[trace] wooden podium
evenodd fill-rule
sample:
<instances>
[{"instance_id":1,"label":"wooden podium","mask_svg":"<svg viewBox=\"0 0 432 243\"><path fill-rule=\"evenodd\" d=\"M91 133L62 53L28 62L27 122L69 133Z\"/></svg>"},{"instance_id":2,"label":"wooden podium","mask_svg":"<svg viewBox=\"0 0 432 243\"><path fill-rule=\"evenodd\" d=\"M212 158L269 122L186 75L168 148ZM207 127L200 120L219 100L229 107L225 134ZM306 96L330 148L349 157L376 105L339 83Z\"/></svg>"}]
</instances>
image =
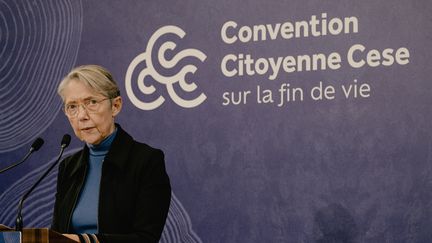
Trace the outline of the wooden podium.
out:
<instances>
[{"instance_id":1,"label":"wooden podium","mask_svg":"<svg viewBox=\"0 0 432 243\"><path fill-rule=\"evenodd\" d=\"M76 242L66 237L59 233L47 228L27 228L23 229L21 236L21 240L17 239L18 240L5 240L2 234L6 233L17 232L10 228L6 226L0 224L0 242L11 243L76 243Z\"/></svg>"}]
</instances>

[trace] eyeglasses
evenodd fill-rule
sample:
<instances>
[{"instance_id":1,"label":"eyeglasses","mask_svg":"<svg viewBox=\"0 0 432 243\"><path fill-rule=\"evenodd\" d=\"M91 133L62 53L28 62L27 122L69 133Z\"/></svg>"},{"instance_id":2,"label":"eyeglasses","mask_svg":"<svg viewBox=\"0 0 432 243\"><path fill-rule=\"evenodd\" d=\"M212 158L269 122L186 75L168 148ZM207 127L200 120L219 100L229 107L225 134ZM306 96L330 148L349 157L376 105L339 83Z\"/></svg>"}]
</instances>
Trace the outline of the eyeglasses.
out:
<instances>
[{"instance_id":1,"label":"eyeglasses","mask_svg":"<svg viewBox=\"0 0 432 243\"><path fill-rule=\"evenodd\" d=\"M81 106L90 114L92 114L98 112L100 107L100 103L106 100L108 100L111 98L105 98L100 100L94 99L87 99L82 102L75 102L67 104L63 107L63 110L65 114L69 117L76 117L79 112L79 107Z\"/></svg>"}]
</instances>

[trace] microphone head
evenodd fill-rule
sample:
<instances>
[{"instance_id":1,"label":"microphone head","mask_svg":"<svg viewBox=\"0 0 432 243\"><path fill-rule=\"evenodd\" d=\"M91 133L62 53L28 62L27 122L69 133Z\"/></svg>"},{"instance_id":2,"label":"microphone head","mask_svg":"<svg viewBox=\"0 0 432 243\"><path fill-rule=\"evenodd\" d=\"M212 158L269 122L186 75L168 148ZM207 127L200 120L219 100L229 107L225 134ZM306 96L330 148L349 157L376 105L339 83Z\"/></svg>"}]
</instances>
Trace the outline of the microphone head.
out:
<instances>
[{"instance_id":1,"label":"microphone head","mask_svg":"<svg viewBox=\"0 0 432 243\"><path fill-rule=\"evenodd\" d=\"M36 151L39 150L44 143L44 140L42 138L38 137L33 143L31 146L32 151Z\"/></svg>"},{"instance_id":2,"label":"microphone head","mask_svg":"<svg viewBox=\"0 0 432 243\"><path fill-rule=\"evenodd\" d=\"M68 146L69 146L71 140L71 136L69 134L65 134L62 139L61 144L62 147L65 148Z\"/></svg>"}]
</instances>

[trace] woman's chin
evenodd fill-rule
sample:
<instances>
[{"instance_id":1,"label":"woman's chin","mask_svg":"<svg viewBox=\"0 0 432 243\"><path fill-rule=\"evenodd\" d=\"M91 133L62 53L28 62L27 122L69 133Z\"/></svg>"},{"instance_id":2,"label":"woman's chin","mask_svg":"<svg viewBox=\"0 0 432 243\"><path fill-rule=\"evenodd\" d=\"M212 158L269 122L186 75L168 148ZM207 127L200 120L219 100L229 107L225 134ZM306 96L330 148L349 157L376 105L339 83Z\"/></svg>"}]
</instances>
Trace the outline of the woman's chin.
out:
<instances>
[{"instance_id":1,"label":"woman's chin","mask_svg":"<svg viewBox=\"0 0 432 243\"><path fill-rule=\"evenodd\" d=\"M100 136L96 136L92 135L88 136L84 135L82 138L82 142L83 141L88 144L95 145L99 144L101 142L102 138Z\"/></svg>"}]
</instances>

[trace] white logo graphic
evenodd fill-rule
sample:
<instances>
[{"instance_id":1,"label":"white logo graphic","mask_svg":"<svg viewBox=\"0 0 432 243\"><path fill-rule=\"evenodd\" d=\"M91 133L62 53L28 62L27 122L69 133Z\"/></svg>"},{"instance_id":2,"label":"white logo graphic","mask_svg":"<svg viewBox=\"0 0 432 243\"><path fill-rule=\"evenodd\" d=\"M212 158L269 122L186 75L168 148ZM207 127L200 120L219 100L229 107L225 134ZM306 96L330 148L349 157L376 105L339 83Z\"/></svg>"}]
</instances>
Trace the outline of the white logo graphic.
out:
<instances>
[{"instance_id":1,"label":"white logo graphic","mask_svg":"<svg viewBox=\"0 0 432 243\"><path fill-rule=\"evenodd\" d=\"M205 94L201 93L197 98L190 100L181 99L175 91L173 85L178 82L182 90L186 92L192 92L198 87L194 82L188 83L186 82L185 77L188 73L194 74L197 69L197 67L193 65L186 65L176 74L172 76L166 76L162 75L155 70L151 56L152 50L155 43L161 36L169 33L174 34L182 38L185 36L185 32L180 28L176 26L164 26L157 30L151 37L144 52L135 57L130 64L127 70L125 80L126 91L129 98L134 105L140 109L145 110L152 110L157 108L162 105L165 100L165 98L161 96L150 102L145 102L137 98L132 88L132 75L137 66L142 62L145 62L146 66L139 74L137 80L134 80L137 84L139 90L146 95L152 95L157 89L152 85L146 85L144 81L147 77L151 77L156 81L166 86L170 98L178 105L185 108L192 108L198 106L207 98ZM176 47L176 43L168 41L161 45L158 51L158 61L162 67L168 69L173 67L184 58L190 56L198 58L202 62L206 59L206 55L202 52L196 49L186 49L181 51L175 55L169 61L165 57L165 51L173 51Z\"/></svg>"}]
</instances>

